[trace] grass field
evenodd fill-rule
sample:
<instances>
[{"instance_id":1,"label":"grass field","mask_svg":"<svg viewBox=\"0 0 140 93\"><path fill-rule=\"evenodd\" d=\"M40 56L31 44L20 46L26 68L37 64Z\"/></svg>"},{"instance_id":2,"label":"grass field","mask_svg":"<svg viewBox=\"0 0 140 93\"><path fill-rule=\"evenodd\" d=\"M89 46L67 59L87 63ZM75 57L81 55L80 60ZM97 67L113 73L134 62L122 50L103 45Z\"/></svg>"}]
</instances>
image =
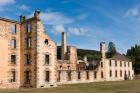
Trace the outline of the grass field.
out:
<instances>
[{"instance_id":1,"label":"grass field","mask_svg":"<svg viewBox=\"0 0 140 93\"><path fill-rule=\"evenodd\" d=\"M140 93L140 80L134 80L132 81L126 81L110 82L102 82L90 83L80 84L64 85L54 88L50 88L36 89L21 89L17 90L5 89L0 89L0 93Z\"/></svg>"}]
</instances>

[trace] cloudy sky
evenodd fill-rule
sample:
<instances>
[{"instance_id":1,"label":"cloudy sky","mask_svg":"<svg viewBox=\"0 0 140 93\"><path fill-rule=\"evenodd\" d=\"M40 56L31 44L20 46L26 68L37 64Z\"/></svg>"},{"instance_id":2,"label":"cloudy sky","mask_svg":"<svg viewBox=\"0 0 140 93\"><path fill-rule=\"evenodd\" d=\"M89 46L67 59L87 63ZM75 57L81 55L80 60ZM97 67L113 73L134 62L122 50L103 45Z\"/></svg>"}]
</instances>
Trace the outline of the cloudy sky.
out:
<instances>
[{"instance_id":1,"label":"cloudy sky","mask_svg":"<svg viewBox=\"0 0 140 93\"><path fill-rule=\"evenodd\" d=\"M107 45L109 41L111 41L115 43L118 51L122 53L125 53L128 48L137 43L139 44L140 42L140 0L0 0L0 16L12 19L19 20L19 17L21 14L30 17L36 9L41 11L41 15L40 15L45 27L46 27L46 31L50 36L53 39L58 43L58 46L60 44L61 36L60 32L64 31L67 32L67 43L70 45L74 45L78 47L78 48L91 49L98 50L99 48L99 44L101 41L105 41Z\"/></svg>"}]
</instances>

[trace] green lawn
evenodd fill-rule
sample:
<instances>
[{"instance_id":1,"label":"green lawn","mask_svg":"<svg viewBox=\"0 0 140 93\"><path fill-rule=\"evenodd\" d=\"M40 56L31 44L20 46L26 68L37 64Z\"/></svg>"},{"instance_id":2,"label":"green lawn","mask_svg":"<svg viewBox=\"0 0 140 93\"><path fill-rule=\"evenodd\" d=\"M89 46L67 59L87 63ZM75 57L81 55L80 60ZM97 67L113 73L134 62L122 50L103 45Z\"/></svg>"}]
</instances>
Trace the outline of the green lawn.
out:
<instances>
[{"instance_id":1,"label":"green lawn","mask_svg":"<svg viewBox=\"0 0 140 93\"><path fill-rule=\"evenodd\" d=\"M54 88L50 88L34 89L24 89L14 90L4 89L0 89L0 93L140 93L140 80L134 80L132 81L126 81L110 82L102 82L90 83L80 84L64 85Z\"/></svg>"}]
</instances>

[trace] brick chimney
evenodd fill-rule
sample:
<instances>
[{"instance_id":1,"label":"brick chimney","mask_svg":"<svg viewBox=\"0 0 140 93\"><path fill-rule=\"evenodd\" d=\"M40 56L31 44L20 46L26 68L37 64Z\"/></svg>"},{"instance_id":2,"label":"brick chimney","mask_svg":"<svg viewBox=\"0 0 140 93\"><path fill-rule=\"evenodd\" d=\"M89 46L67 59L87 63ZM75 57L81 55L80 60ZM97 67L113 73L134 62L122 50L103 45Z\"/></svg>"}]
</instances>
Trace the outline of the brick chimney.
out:
<instances>
[{"instance_id":1,"label":"brick chimney","mask_svg":"<svg viewBox=\"0 0 140 93\"><path fill-rule=\"evenodd\" d=\"M34 17L39 20L40 20L40 11L38 10L36 10L34 14Z\"/></svg>"},{"instance_id":2,"label":"brick chimney","mask_svg":"<svg viewBox=\"0 0 140 93\"><path fill-rule=\"evenodd\" d=\"M66 39L66 33L64 32L62 32L62 36L61 40L62 38L61 43L61 59L64 60L66 59L67 48Z\"/></svg>"},{"instance_id":3,"label":"brick chimney","mask_svg":"<svg viewBox=\"0 0 140 93\"><path fill-rule=\"evenodd\" d=\"M21 23L25 21L26 20L25 16L21 15L20 17L20 21Z\"/></svg>"},{"instance_id":4,"label":"brick chimney","mask_svg":"<svg viewBox=\"0 0 140 93\"><path fill-rule=\"evenodd\" d=\"M101 58L104 59L106 58L105 51L105 42L101 42L100 44L100 48Z\"/></svg>"}]
</instances>

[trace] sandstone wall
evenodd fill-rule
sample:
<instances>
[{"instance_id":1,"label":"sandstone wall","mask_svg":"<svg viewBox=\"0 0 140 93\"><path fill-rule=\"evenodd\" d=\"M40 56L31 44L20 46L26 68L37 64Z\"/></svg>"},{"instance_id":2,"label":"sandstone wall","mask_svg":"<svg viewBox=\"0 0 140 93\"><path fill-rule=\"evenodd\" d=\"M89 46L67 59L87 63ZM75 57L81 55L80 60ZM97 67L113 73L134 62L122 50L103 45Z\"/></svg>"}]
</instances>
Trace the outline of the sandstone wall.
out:
<instances>
[{"instance_id":1,"label":"sandstone wall","mask_svg":"<svg viewBox=\"0 0 140 93\"><path fill-rule=\"evenodd\" d=\"M12 20L5 19L1 19L0 22L0 65L1 63L0 68L0 87L3 88L19 88L20 86L20 50L19 52L20 48L20 27L19 23L11 21ZM11 82L11 71L14 71L12 70L16 71L16 80L15 82ZM16 55L16 64L11 64L11 55ZM16 48L12 48L12 39L15 39L16 41ZM16 33L12 32L12 26L13 26L16 25Z\"/></svg>"},{"instance_id":2,"label":"sandstone wall","mask_svg":"<svg viewBox=\"0 0 140 93\"><path fill-rule=\"evenodd\" d=\"M45 29L42 23L40 22L42 21L38 21L37 24L37 87L40 88L38 87L43 87L56 86L56 68L57 70L56 65L56 61L57 63L56 59L57 47L56 43L49 38L47 34L45 34ZM50 73L49 78L49 82L45 81L45 71L49 71ZM49 55L49 64L45 64L45 56L46 54ZM45 40L48 40L48 44L45 44Z\"/></svg>"},{"instance_id":3,"label":"sandstone wall","mask_svg":"<svg viewBox=\"0 0 140 93\"><path fill-rule=\"evenodd\" d=\"M111 60L111 67L110 64L110 60L108 59L105 60L106 68L106 72L105 70L106 74L106 80L109 81L124 80L125 76L125 71L126 73L126 74L129 79L133 79L134 75L132 67L132 62L123 61L117 60L116 63L117 61L117 65L115 65L115 60ZM110 70L112 72L112 76L110 76ZM122 76L120 75L121 73L122 71ZM122 66L119 65L122 64ZM117 75L114 74L118 73L117 74ZM125 65L126 63L126 67Z\"/></svg>"}]
</instances>

